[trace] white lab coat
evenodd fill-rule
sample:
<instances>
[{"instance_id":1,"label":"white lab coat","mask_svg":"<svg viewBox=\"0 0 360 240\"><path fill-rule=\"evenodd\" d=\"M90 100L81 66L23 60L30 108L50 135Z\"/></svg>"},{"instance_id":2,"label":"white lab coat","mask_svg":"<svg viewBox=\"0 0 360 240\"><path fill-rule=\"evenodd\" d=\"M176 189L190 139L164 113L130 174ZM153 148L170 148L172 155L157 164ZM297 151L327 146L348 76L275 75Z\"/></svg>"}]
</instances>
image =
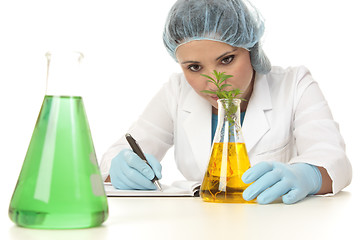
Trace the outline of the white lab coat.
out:
<instances>
[{"instance_id":1,"label":"white lab coat","mask_svg":"<svg viewBox=\"0 0 360 240\"><path fill-rule=\"evenodd\" d=\"M345 144L339 132L338 125L333 119L329 108L317 84L313 79L309 71L304 67L287 68L273 67L271 72L265 75L256 74L253 92L248 104L242 129L250 161L252 166L261 161L274 161L289 163L303 162L322 167L326 169L333 182L333 193L335 194L350 183L352 175L351 165L345 153ZM161 160L169 148L174 146L175 159L177 167L186 179L200 182L207 168L211 146L211 120L212 108L209 102L198 95L187 82L183 73L171 75L170 79L154 97L138 120L131 127L129 131L142 147L144 152L152 154ZM112 159L124 148L129 148L123 136L104 155L100 164L103 180L108 176Z\"/></svg>"}]
</instances>

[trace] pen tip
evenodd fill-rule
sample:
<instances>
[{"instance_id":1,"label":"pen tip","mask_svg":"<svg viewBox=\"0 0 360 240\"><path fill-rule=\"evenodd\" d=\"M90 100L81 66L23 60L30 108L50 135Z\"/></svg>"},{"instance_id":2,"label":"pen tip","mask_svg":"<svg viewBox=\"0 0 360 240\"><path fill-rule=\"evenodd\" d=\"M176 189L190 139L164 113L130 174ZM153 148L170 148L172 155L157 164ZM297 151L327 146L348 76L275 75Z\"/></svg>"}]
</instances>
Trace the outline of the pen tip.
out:
<instances>
[{"instance_id":1,"label":"pen tip","mask_svg":"<svg viewBox=\"0 0 360 240\"><path fill-rule=\"evenodd\" d=\"M162 190L162 188L159 182L157 181L154 182L154 183L161 192Z\"/></svg>"}]
</instances>

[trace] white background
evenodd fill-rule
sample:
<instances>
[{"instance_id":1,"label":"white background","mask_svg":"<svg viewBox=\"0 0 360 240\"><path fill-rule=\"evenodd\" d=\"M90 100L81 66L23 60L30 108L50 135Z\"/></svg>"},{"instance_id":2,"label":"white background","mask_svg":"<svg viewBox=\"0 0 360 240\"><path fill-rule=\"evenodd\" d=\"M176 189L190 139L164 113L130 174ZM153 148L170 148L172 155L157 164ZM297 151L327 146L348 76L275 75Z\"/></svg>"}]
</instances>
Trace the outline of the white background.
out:
<instances>
[{"instance_id":1,"label":"white background","mask_svg":"<svg viewBox=\"0 0 360 240\"><path fill-rule=\"evenodd\" d=\"M108 0L68 1L35 1L0 0L0 118L1 200L0 210L1 222L10 223L6 216L9 202L27 150L45 92L46 63L45 52L55 47L61 47L83 51L85 56L86 80L84 101L99 163L102 156L109 146L118 139L137 118L156 91L165 83L172 72L179 72L180 68L167 53L162 42L162 32L167 14L175 0L162 0L112 1ZM353 183L346 190L355 192L358 181L357 173L359 169L358 136L360 132L358 108L359 62L359 5L357 0L272 0L253 0L266 21L266 31L263 40L264 49L273 65L287 66L304 65L310 69L327 99L347 145L348 156L353 165ZM174 165L171 150L163 162L163 182L169 182L181 178Z\"/></svg>"}]
</instances>

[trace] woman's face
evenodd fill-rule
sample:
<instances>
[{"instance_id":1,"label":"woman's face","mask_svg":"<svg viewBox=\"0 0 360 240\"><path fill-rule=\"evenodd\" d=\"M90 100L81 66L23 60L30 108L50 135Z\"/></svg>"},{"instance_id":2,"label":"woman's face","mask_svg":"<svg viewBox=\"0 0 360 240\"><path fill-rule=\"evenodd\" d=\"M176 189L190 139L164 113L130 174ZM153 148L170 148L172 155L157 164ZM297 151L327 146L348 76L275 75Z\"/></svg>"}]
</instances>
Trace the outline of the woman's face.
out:
<instances>
[{"instance_id":1,"label":"woman's face","mask_svg":"<svg viewBox=\"0 0 360 240\"><path fill-rule=\"evenodd\" d=\"M213 71L224 72L228 75L234 75L225 82L233 86L224 89L229 90L239 88L243 93L240 97L248 100L250 98L252 91L254 71L251 64L249 52L245 49L241 48L233 47L225 43L208 40L194 40L178 47L176 53L177 60L180 64L186 78L188 82L197 93L211 103L214 108L217 108L217 96L201 92L201 91L206 90L216 91L216 86L208 81L200 74L205 74L215 78L212 74Z\"/></svg>"}]
</instances>

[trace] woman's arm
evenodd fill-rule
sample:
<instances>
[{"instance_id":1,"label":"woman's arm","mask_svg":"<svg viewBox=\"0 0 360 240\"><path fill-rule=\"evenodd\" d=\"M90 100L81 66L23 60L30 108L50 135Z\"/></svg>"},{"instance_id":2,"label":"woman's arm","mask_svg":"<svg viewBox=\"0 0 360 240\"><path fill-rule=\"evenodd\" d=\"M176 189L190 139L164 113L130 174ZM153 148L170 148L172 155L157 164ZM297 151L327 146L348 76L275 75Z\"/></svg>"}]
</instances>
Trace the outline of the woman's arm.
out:
<instances>
[{"instance_id":1,"label":"woman's arm","mask_svg":"<svg viewBox=\"0 0 360 240\"><path fill-rule=\"evenodd\" d=\"M322 185L320 189L317 194L317 195L321 195L325 194L332 193L332 180L329 175L326 169L322 167L318 167L319 170L322 176Z\"/></svg>"},{"instance_id":2,"label":"woman's arm","mask_svg":"<svg viewBox=\"0 0 360 240\"><path fill-rule=\"evenodd\" d=\"M351 165L345 153L345 143L340 133L338 125L334 120L329 107L318 85L313 79L309 71L305 67L300 67L298 73L298 83L296 88L294 120L294 124L293 128L297 151L298 156L290 160L290 163L302 162L317 166L322 176L322 185L320 191L316 194L324 194L331 193L335 194L348 185L351 181L352 170Z\"/></svg>"},{"instance_id":3,"label":"woman's arm","mask_svg":"<svg viewBox=\"0 0 360 240\"><path fill-rule=\"evenodd\" d=\"M179 76L174 75L160 90L152 99L145 108L138 120L132 125L128 131L130 134L134 136L142 147L144 152L155 156L160 162L166 152L173 144L173 111L176 109L177 99L180 90L178 86L180 81ZM110 182L109 171L112 160L120 151L126 148L130 148L125 138L125 132L123 136L115 143L111 146L103 156L101 161L100 168L103 180ZM135 107L142 107L141 106L133 106Z\"/></svg>"},{"instance_id":4,"label":"woman's arm","mask_svg":"<svg viewBox=\"0 0 360 240\"><path fill-rule=\"evenodd\" d=\"M105 180L105 182L110 182L111 181L110 178L110 174Z\"/></svg>"}]
</instances>

